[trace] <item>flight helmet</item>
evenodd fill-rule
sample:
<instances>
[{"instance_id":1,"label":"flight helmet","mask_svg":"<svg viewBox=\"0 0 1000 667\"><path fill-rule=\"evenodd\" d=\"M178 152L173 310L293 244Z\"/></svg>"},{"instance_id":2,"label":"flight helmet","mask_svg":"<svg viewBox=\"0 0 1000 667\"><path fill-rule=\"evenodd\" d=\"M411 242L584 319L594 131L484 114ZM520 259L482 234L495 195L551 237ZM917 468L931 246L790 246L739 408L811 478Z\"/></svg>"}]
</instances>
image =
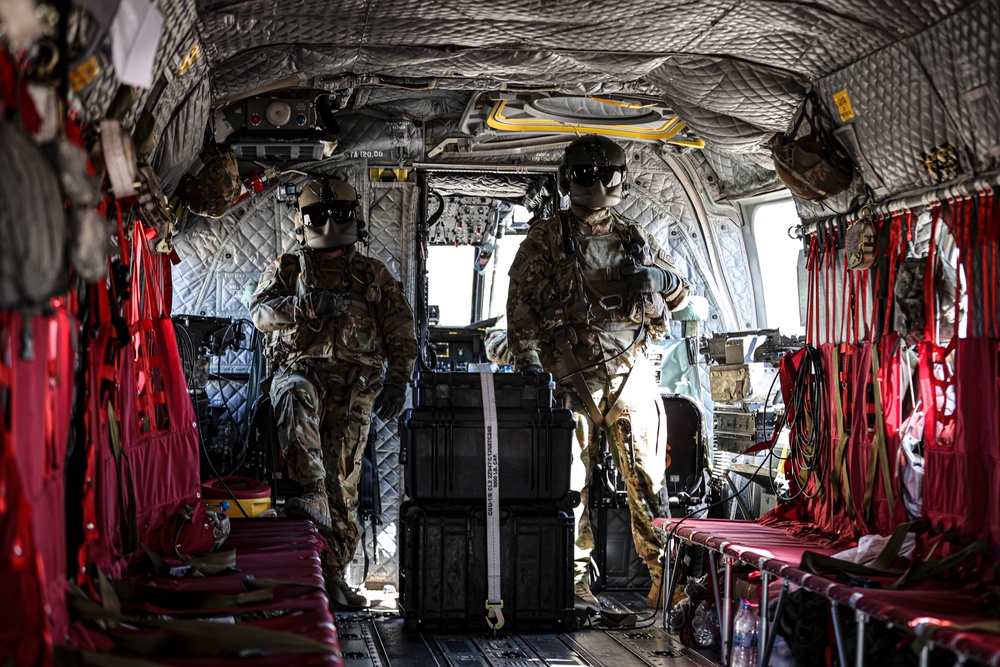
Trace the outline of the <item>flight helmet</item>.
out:
<instances>
[{"instance_id":1,"label":"flight helmet","mask_svg":"<svg viewBox=\"0 0 1000 667\"><path fill-rule=\"evenodd\" d=\"M577 139L567 147L559 173L560 184L563 190L568 192L573 203L584 208L599 209L618 205L623 195L627 170L625 151L612 140L598 135L588 135Z\"/></svg>"},{"instance_id":2,"label":"flight helmet","mask_svg":"<svg viewBox=\"0 0 1000 667\"><path fill-rule=\"evenodd\" d=\"M362 207L355 190L349 183L334 179L322 179L305 184L298 198L298 212L296 216L296 234L302 244L314 249L329 250L351 245L358 241L361 236L364 225Z\"/></svg>"}]
</instances>

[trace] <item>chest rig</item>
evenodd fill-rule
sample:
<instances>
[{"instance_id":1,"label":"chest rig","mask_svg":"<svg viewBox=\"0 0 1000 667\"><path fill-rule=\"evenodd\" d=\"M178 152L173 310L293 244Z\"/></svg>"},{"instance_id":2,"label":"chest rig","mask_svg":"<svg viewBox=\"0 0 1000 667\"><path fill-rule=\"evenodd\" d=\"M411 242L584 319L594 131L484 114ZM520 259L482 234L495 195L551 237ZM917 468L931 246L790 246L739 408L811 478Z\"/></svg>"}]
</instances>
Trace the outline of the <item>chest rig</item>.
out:
<instances>
[{"instance_id":1,"label":"chest rig","mask_svg":"<svg viewBox=\"0 0 1000 667\"><path fill-rule=\"evenodd\" d=\"M332 270L325 259L318 259L310 252L301 250L298 254L298 269L292 277L295 294L301 296L317 289L330 290L337 298L336 312L321 324L315 321L296 322L292 327L270 334L269 356L280 365L299 359L323 359L355 362L368 366L380 366L384 355L375 336L367 343L358 340L350 333L362 329L374 329L376 319L375 306L381 299L381 292L369 267L361 256L351 253L346 259L346 267L333 271L336 280L330 282L327 272Z\"/></svg>"},{"instance_id":2,"label":"chest rig","mask_svg":"<svg viewBox=\"0 0 1000 667\"><path fill-rule=\"evenodd\" d=\"M610 232L579 237L566 213L559 213L559 225L550 226L550 246L554 251L556 263L555 286L559 300L562 304L567 325L595 327L608 331L634 327L637 321L634 316L637 301L628 295L627 287L621 276L621 267L644 264L650 252L639 230L613 216Z\"/></svg>"}]
</instances>

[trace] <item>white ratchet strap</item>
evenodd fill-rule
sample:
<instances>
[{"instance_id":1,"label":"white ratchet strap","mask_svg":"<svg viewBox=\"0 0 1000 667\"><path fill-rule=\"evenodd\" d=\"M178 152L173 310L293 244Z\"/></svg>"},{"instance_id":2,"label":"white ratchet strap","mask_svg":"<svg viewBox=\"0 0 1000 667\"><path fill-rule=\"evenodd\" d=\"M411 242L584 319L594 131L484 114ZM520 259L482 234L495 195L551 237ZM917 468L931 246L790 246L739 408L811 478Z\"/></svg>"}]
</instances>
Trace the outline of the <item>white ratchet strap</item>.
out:
<instances>
[{"instance_id":1,"label":"white ratchet strap","mask_svg":"<svg viewBox=\"0 0 1000 667\"><path fill-rule=\"evenodd\" d=\"M469 370L480 374L483 401L486 474L486 510L488 598L486 602L487 622L494 631L502 628L504 624L502 609L503 605L501 594L501 568L499 522L499 454L497 442L498 431L495 390L492 363L469 363Z\"/></svg>"}]
</instances>

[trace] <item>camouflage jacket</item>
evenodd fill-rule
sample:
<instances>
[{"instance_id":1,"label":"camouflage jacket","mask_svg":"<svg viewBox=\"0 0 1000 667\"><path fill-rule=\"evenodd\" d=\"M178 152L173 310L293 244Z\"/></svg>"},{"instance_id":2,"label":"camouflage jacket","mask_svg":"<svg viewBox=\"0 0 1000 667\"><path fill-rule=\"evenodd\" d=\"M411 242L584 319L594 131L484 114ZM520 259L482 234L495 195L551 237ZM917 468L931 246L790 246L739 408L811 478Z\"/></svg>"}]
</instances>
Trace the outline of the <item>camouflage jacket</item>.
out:
<instances>
[{"instance_id":1,"label":"camouflage jacket","mask_svg":"<svg viewBox=\"0 0 1000 667\"><path fill-rule=\"evenodd\" d=\"M551 218L534 222L511 267L507 310L509 346L519 367L536 364L557 375L571 371L558 348L562 340L569 340L577 364L592 364L606 359L603 370L609 374L622 372L630 366L632 353L648 341L662 339L669 330L669 311L681 307L686 301L689 285L678 272L675 261L646 230L636 223L613 213L591 227L578 221L568 212L561 212ZM657 266L682 278L682 287L670 294L660 293L629 294L619 270L633 263L646 266ZM568 233L569 241L564 237L564 227Z\"/></svg>"},{"instance_id":2,"label":"camouflage jacket","mask_svg":"<svg viewBox=\"0 0 1000 667\"><path fill-rule=\"evenodd\" d=\"M411 376L417 353L413 314L400 284L379 259L364 256L351 246L345 254L332 259L328 254L305 249L281 255L266 268L250 301L251 314L256 328L269 334L268 352L272 362L280 366L302 359L351 362L381 371L387 363L386 382L404 387ZM321 289L328 290L336 296L336 308L331 316L310 319L302 301L309 292Z\"/></svg>"}]
</instances>

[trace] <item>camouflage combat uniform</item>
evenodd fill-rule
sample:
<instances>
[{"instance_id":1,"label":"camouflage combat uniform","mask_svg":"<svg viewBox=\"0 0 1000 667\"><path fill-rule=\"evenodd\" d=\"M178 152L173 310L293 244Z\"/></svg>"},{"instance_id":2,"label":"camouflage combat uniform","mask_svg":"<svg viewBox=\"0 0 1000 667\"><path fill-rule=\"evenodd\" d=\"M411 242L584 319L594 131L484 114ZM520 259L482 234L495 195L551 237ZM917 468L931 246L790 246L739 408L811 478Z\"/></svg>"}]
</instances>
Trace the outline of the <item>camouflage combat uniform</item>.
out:
<instances>
[{"instance_id":1,"label":"camouflage combat uniform","mask_svg":"<svg viewBox=\"0 0 1000 667\"><path fill-rule=\"evenodd\" d=\"M661 546L650 524L657 512L665 468L666 444L665 420L659 392L643 352L648 339L661 340L668 331L669 310L683 306L688 290L686 280L675 294L651 293L629 295L618 270L631 264L654 265L678 275L675 262L646 231L637 224L611 213L587 224L565 212L533 224L512 265L507 309L509 346L519 368L539 364L557 380L557 400L575 412L578 458L573 458L572 487L581 492L581 504L577 509L576 580L584 581L594 542L587 507L593 459L600 451L600 429L593 416L595 406L600 412L612 456L626 481L635 547L655 579L663 574L657 559ZM564 216L569 223L574 252L570 252L562 230ZM588 406L582 394L585 386L595 405Z\"/></svg>"},{"instance_id":2,"label":"camouflage combat uniform","mask_svg":"<svg viewBox=\"0 0 1000 667\"><path fill-rule=\"evenodd\" d=\"M350 246L343 255L332 259L327 253L304 249L280 256L264 271L250 303L254 323L260 331L269 332L269 355L275 372L270 391L282 448L291 478L304 486L324 477L332 521L333 567L341 572L353 556L361 535L357 518L359 476L375 400L385 383L406 387L414 366L417 350L412 312L399 283L379 260L364 256ZM320 288L337 294L335 314L318 320L303 317L300 297Z\"/></svg>"}]
</instances>

